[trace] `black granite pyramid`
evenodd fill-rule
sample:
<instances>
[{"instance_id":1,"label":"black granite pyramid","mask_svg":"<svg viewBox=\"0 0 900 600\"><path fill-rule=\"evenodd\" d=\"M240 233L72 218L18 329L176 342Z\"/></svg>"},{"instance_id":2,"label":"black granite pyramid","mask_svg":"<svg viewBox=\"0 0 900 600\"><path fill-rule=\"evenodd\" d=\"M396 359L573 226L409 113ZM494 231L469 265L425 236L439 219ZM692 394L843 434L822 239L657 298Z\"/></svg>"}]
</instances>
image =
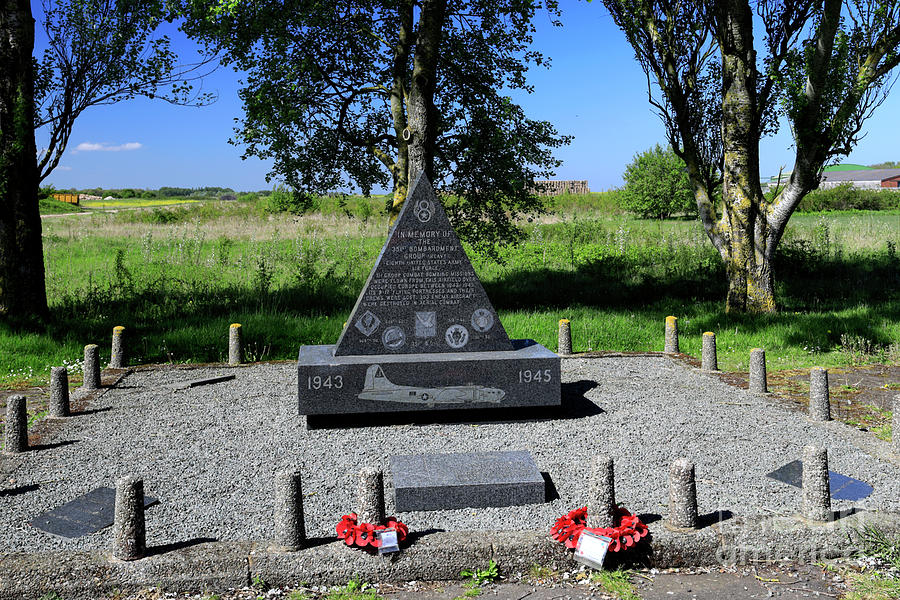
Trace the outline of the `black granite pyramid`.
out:
<instances>
[{"instance_id":1,"label":"black granite pyramid","mask_svg":"<svg viewBox=\"0 0 900 600\"><path fill-rule=\"evenodd\" d=\"M298 411L300 415L372 414L440 410L500 409L560 405L560 357L532 340L510 340L474 271L428 180L422 175L416 181L336 345L301 346L298 358Z\"/></svg>"},{"instance_id":2,"label":"black granite pyramid","mask_svg":"<svg viewBox=\"0 0 900 600\"><path fill-rule=\"evenodd\" d=\"M335 356L458 352L510 351L512 347L508 336L482 286L428 179L423 174L418 177L389 235L338 341Z\"/></svg>"}]
</instances>

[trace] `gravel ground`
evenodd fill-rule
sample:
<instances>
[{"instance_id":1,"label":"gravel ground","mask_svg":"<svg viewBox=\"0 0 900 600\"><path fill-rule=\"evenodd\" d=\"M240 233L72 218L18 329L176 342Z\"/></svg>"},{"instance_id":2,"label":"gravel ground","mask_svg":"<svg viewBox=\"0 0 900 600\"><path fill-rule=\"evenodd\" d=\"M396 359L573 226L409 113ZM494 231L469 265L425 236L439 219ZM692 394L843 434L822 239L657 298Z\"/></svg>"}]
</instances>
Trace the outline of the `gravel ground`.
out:
<instances>
[{"instance_id":1,"label":"gravel ground","mask_svg":"<svg viewBox=\"0 0 900 600\"><path fill-rule=\"evenodd\" d=\"M317 428L310 431L296 414L296 370L292 364L265 364L233 369L218 367L137 371L95 401L85 413L48 426L41 442L49 447L24 454L17 467L0 478L0 546L3 550L96 549L107 547L110 530L72 540L53 537L29 526L31 519L99 486L113 487L116 477L130 473L144 476L146 493L161 500L147 512L148 543L152 546L206 538L221 540L267 540L272 534L273 472L298 466L303 471L307 533L311 537L332 537L339 517L353 508L354 473L367 463L387 469L391 454L529 449L541 471L549 473L559 497L545 504L519 507L406 513L397 515L414 531L488 529L547 530L558 516L585 503L590 457L604 452L615 458L617 500L638 513L665 515L667 465L682 455L696 462L700 514L727 511L737 515L796 513L800 490L764 477L766 473L800 457L803 444L814 443L828 447L831 469L874 485L874 494L859 503L836 501L833 507L900 510L900 468L868 455L852 444L851 429L832 423L827 426L808 422L803 416L667 357L619 357L563 360L564 405L554 416L515 422L494 421ZM236 380L179 391L162 387L170 383L233 373ZM393 512L392 497L387 491L387 511Z\"/></svg>"}]
</instances>

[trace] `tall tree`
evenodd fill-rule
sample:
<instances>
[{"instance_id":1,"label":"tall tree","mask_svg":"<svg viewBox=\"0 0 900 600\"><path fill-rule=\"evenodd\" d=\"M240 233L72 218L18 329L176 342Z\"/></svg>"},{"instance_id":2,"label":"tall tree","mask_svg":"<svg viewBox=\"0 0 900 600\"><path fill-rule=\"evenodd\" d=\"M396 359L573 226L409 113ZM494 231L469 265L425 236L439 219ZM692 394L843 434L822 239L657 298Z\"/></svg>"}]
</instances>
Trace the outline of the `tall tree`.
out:
<instances>
[{"instance_id":1,"label":"tall tree","mask_svg":"<svg viewBox=\"0 0 900 600\"><path fill-rule=\"evenodd\" d=\"M46 313L47 309L43 263L40 219L37 200L38 176L34 131L34 73L32 63L34 40L34 23L29 0L1 0L0 5L0 313L9 317L21 317Z\"/></svg>"},{"instance_id":2,"label":"tall tree","mask_svg":"<svg viewBox=\"0 0 900 600\"><path fill-rule=\"evenodd\" d=\"M274 160L273 175L306 194L321 194L338 188L358 186L367 195L375 185L393 189L390 212L398 214L414 173L424 171L438 187L451 188L460 199L448 208L460 234L488 250L494 241L515 236L513 218L517 213L539 209L540 202L530 189L531 180L549 177L559 162L552 157L552 149L569 141L546 122L529 119L507 95L513 89L531 91L524 76L530 64L547 64L543 56L530 48L534 15L545 7L550 19L558 23L555 1L545 6L530 0L184 0L188 33L202 39L248 76L240 94L246 111L233 142L246 147L246 154Z\"/></svg>"},{"instance_id":3,"label":"tall tree","mask_svg":"<svg viewBox=\"0 0 900 600\"><path fill-rule=\"evenodd\" d=\"M633 48L648 78L651 100L665 124L670 144L686 163L704 229L724 261L729 285L725 308L729 311L770 312L776 309L772 260L788 221L803 197L817 186L824 165L835 157L849 154L859 140L864 122L884 99L891 86L890 72L900 61L900 5L889 0L800 0L794 2L734 0L707 2L700 0L604 0L605 5ZM780 117L787 117L795 140L794 167L788 184L771 201L763 195L759 182L759 138L777 130ZM754 21L762 26L762 54L758 57Z\"/></svg>"},{"instance_id":4,"label":"tall tree","mask_svg":"<svg viewBox=\"0 0 900 600\"><path fill-rule=\"evenodd\" d=\"M75 121L87 109L93 106L112 104L139 96L154 98L181 105L204 105L214 100L216 95L195 90L194 85L214 69L214 60L208 59L182 65L173 51L168 37L155 35L160 25L174 16L163 0L42 0L43 14L41 22L48 39L48 45L37 64L35 97L36 105L36 126L42 135L38 167L41 182L55 169L66 149Z\"/></svg>"}]
</instances>

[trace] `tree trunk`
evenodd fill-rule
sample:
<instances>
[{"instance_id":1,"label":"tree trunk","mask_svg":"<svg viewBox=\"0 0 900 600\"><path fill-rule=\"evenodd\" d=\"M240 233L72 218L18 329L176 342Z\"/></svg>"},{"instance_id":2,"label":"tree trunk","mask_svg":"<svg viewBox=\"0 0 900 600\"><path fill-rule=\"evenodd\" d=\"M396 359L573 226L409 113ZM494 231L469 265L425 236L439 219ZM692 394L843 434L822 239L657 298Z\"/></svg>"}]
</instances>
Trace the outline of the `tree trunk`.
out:
<instances>
[{"instance_id":1,"label":"tree trunk","mask_svg":"<svg viewBox=\"0 0 900 600\"><path fill-rule=\"evenodd\" d=\"M34 21L29 0L0 0L0 105L0 313L16 318L44 315L47 311L40 217L37 198L39 184L34 133L33 79L32 58L34 39Z\"/></svg>"},{"instance_id":2,"label":"tree trunk","mask_svg":"<svg viewBox=\"0 0 900 600\"><path fill-rule=\"evenodd\" d=\"M433 163L437 134L438 116L434 101L438 59L443 27L446 19L446 0L424 0L421 5L421 9L408 105L409 155L409 181L413 182L420 172L424 172L429 180L433 180Z\"/></svg>"},{"instance_id":3,"label":"tree trunk","mask_svg":"<svg viewBox=\"0 0 900 600\"><path fill-rule=\"evenodd\" d=\"M727 242L720 251L725 264L729 284L726 302L726 312L774 312L775 305L771 266L765 251L766 225L761 209L765 203L759 180L759 158L758 154L759 124L756 93L757 85L756 53L753 47L752 12L747 2L732 0L719 5L718 36L722 58L723 87L722 122L722 135L724 156L723 173L723 191L724 209L721 231Z\"/></svg>"},{"instance_id":4,"label":"tree trunk","mask_svg":"<svg viewBox=\"0 0 900 600\"><path fill-rule=\"evenodd\" d=\"M397 142L397 159L391 168L393 181L393 195L390 212L389 226L393 225L407 196L409 185L409 151L406 104L408 98L409 84L408 64L411 45L414 39L413 23L414 17L414 0L406 0L398 6L400 25L398 33L398 41L395 47L392 65L393 79L390 100L392 118L395 138Z\"/></svg>"}]
</instances>

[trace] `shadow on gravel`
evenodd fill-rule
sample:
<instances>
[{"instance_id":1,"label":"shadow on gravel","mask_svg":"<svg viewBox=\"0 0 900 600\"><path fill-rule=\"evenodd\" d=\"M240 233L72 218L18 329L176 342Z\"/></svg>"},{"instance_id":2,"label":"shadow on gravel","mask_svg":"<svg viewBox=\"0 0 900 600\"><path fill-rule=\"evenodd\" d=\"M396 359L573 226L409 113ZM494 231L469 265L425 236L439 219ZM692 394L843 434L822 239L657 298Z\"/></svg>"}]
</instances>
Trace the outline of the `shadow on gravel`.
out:
<instances>
[{"instance_id":1,"label":"shadow on gravel","mask_svg":"<svg viewBox=\"0 0 900 600\"><path fill-rule=\"evenodd\" d=\"M541 471L541 475L544 479L545 485L545 502L551 502L560 498L558 491L549 473Z\"/></svg>"},{"instance_id":2,"label":"shadow on gravel","mask_svg":"<svg viewBox=\"0 0 900 600\"><path fill-rule=\"evenodd\" d=\"M641 522L647 525L660 521L663 517L661 515L653 513L644 513L637 515Z\"/></svg>"},{"instance_id":3,"label":"shadow on gravel","mask_svg":"<svg viewBox=\"0 0 900 600\"><path fill-rule=\"evenodd\" d=\"M111 411L113 407L104 407L100 408L83 410L72 411L70 415L71 417L80 416L84 416L106 412Z\"/></svg>"},{"instance_id":4,"label":"shadow on gravel","mask_svg":"<svg viewBox=\"0 0 900 600\"><path fill-rule=\"evenodd\" d=\"M66 440L47 444L35 444L30 446L28 450L37 451L53 449L70 445L75 444L80 442L80 440Z\"/></svg>"},{"instance_id":5,"label":"shadow on gravel","mask_svg":"<svg viewBox=\"0 0 900 600\"><path fill-rule=\"evenodd\" d=\"M0 497L15 496L27 493L38 490L41 487L37 484L31 484L27 485L19 486L18 487L0 490Z\"/></svg>"},{"instance_id":6,"label":"shadow on gravel","mask_svg":"<svg viewBox=\"0 0 900 600\"><path fill-rule=\"evenodd\" d=\"M729 510L724 510L722 511L718 511L698 516L698 520L699 528L705 528L734 518L734 514Z\"/></svg>"},{"instance_id":7,"label":"shadow on gravel","mask_svg":"<svg viewBox=\"0 0 900 600\"><path fill-rule=\"evenodd\" d=\"M526 421L537 421L571 419L579 419L601 414L603 410L584 396L586 393L598 385L595 381L582 381L562 384L560 406L538 407L516 407L515 418L511 418L509 408L470 409L452 410L416 411L389 413L370 413L354 415L311 415L306 417L307 429L355 428L375 426L441 424L518 423Z\"/></svg>"},{"instance_id":8,"label":"shadow on gravel","mask_svg":"<svg viewBox=\"0 0 900 600\"><path fill-rule=\"evenodd\" d=\"M159 555L179 550L198 545L218 541L214 538L204 537L196 537L188 540L155 546L149 547L147 549L147 556Z\"/></svg>"}]
</instances>

